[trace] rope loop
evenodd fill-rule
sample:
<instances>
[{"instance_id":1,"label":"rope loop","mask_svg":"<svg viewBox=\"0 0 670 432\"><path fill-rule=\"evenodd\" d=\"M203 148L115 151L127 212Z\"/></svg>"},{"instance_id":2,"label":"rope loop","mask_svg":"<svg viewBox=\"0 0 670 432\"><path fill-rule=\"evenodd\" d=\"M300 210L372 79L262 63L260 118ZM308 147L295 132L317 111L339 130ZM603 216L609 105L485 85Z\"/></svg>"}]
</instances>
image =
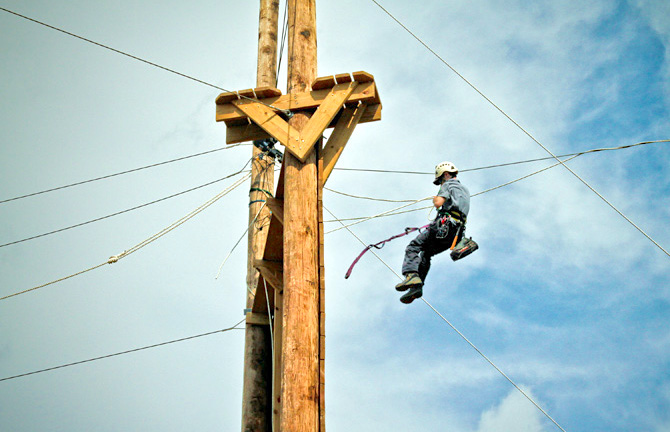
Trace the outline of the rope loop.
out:
<instances>
[{"instance_id":1,"label":"rope loop","mask_svg":"<svg viewBox=\"0 0 670 432\"><path fill-rule=\"evenodd\" d=\"M261 188L253 187L249 190L250 195L254 191L258 192L262 192L266 194L266 195L270 197L274 197L272 193L267 190Z\"/></svg>"}]
</instances>

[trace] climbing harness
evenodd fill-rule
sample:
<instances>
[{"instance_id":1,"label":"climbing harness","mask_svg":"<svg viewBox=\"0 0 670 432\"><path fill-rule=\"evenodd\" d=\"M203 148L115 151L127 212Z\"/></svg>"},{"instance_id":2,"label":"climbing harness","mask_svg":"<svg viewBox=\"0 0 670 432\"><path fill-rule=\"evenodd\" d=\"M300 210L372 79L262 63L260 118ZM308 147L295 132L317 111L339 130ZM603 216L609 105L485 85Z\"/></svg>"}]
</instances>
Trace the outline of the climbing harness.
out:
<instances>
[{"instance_id":1,"label":"climbing harness","mask_svg":"<svg viewBox=\"0 0 670 432\"><path fill-rule=\"evenodd\" d=\"M367 251L373 248L380 249L388 242L397 238L405 236L415 231L420 231L427 228L431 225L429 224L419 227L411 227L405 228L405 231L403 233L395 235L385 240L379 242L375 244L371 244L366 247L358 256L353 262L346 273L345 278L346 280L351 275L353 268L362 257Z\"/></svg>"},{"instance_id":2,"label":"climbing harness","mask_svg":"<svg viewBox=\"0 0 670 432\"><path fill-rule=\"evenodd\" d=\"M471 238L465 238L464 236L467 217L462 213L456 210L452 210L447 212L438 212L438 215L442 216L439 220L437 238L445 238L448 234L448 226L450 225L455 226L457 230L450 248L450 258L454 261L464 258L478 249L478 244Z\"/></svg>"},{"instance_id":3,"label":"climbing harness","mask_svg":"<svg viewBox=\"0 0 670 432\"><path fill-rule=\"evenodd\" d=\"M453 243L449 249L453 250L464 229L467 217L457 210L445 211L440 210L438 213L438 224L436 236L437 239L443 239L447 237L453 226L456 230L456 234Z\"/></svg>"}]
</instances>

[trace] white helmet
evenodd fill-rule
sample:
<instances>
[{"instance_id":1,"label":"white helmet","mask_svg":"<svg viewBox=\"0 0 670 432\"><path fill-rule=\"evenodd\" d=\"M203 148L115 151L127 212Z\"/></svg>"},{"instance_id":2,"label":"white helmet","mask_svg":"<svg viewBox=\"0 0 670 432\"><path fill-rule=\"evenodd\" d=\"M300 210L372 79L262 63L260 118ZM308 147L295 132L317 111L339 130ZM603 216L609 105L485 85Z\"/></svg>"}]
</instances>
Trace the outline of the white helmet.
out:
<instances>
[{"instance_id":1,"label":"white helmet","mask_svg":"<svg viewBox=\"0 0 670 432\"><path fill-rule=\"evenodd\" d=\"M458 170L452 162L448 161L445 161L438 164L435 168L435 178L433 183L436 185L440 185L440 178L442 177L443 173L447 172L451 174L457 174Z\"/></svg>"}]
</instances>

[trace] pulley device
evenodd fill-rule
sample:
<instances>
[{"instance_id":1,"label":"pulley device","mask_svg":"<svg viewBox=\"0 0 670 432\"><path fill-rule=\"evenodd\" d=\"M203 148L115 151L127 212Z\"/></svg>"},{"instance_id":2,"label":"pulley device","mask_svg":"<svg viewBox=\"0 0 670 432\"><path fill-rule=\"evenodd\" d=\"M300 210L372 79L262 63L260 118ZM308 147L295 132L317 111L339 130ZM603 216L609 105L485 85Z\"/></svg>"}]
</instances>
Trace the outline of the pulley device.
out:
<instances>
[{"instance_id":1,"label":"pulley device","mask_svg":"<svg viewBox=\"0 0 670 432\"><path fill-rule=\"evenodd\" d=\"M276 144L277 140L273 138L267 138L265 139L253 140L253 145L258 148L263 152L267 154L281 163L283 158L282 152L274 148L274 144Z\"/></svg>"}]
</instances>

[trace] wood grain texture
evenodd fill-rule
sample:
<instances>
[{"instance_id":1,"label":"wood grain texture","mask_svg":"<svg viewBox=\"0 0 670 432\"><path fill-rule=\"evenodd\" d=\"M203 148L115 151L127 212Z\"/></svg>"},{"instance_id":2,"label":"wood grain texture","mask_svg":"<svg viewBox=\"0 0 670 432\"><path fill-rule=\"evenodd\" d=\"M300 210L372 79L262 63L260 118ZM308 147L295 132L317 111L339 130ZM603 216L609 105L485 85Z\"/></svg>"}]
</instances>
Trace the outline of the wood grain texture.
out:
<instances>
[{"instance_id":1,"label":"wood grain texture","mask_svg":"<svg viewBox=\"0 0 670 432\"><path fill-rule=\"evenodd\" d=\"M265 298L265 285L261 291L263 295L254 297L252 293L258 292L259 284L262 280L252 263L263 256L268 231L267 222L270 210L259 201L265 198L265 193L259 190L274 190L274 162L268 158L259 159L260 150L254 147L252 151L253 158L250 188L250 201L258 201L249 205L248 214L250 224L258 214L257 222L248 233L247 286L247 308L254 308L263 311L263 315L255 314L248 314L245 332L244 371L242 398L242 419L241 430L247 432L266 432L271 429L272 413L272 350L270 328L265 322L261 323L258 318L264 315L269 324L267 301L263 308L254 303ZM261 0L259 14L259 35L256 86L264 91L263 96L277 96L282 93L273 92L272 87L276 86L277 37L279 2L275 0ZM239 100L234 95L219 95L216 102ZM250 97L261 96L253 88L237 93ZM250 122L240 122L242 126L247 126Z\"/></svg>"},{"instance_id":2,"label":"wood grain texture","mask_svg":"<svg viewBox=\"0 0 670 432\"><path fill-rule=\"evenodd\" d=\"M318 330L319 312L318 299L319 295L318 252L319 245L317 211L317 163L316 152L312 151L303 162L290 154L285 155L284 247L283 346L281 413L281 431L302 432L315 432L319 430L319 349ZM292 95L307 92L316 75L316 11L315 0L296 0L288 3L289 40L288 93ZM290 125L301 132L310 118L307 114L296 113L290 121Z\"/></svg>"},{"instance_id":3,"label":"wood grain texture","mask_svg":"<svg viewBox=\"0 0 670 432\"><path fill-rule=\"evenodd\" d=\"M333 131L324 148L323 157L323 170L322 179L324 185L326 183L354 130L366 109L366 105L362 105L355 108L346 108L342 113Z\"/></svg>"}]
</instances>

